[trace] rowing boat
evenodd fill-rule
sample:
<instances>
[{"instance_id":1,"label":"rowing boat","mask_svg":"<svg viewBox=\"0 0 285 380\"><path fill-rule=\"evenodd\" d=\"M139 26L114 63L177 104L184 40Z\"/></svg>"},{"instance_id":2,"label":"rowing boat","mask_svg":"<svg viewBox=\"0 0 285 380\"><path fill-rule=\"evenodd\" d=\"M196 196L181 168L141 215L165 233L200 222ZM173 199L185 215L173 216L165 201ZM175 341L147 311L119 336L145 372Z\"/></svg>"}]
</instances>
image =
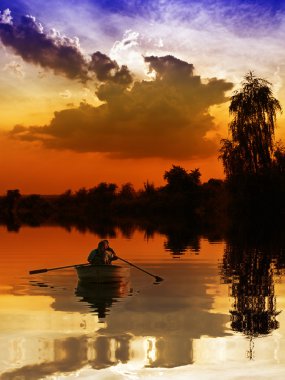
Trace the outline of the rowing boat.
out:
<instances>
[{"instance_id":1,"label":"rowing boat","mask_svg":"<svg viewBox=\"0 0 285 380\"><path fill-rule=\"evenodd\" d=\"M75 266L79 280L79 281L95 283L113 283L120 282L126 279L130 276L130 268L117 265L88 265L86 266Z\"/></svg>"}]
</instances>

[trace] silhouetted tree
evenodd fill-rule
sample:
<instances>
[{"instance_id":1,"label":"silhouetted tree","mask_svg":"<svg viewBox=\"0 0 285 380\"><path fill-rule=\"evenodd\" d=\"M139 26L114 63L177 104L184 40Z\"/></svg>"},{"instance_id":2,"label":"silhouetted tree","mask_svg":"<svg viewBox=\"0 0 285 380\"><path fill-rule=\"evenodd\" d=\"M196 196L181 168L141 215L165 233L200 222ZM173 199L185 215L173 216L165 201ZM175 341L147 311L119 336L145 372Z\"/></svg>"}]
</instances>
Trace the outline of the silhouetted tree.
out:
<instances>
[{"instance_id":1,"label":"silhouetted tree","mask_svg":"<svg viewBox=\"0 0 285 380\"><path fill-rule=\"evenodd\" d=\"M228 193L227 189L223 180L210 178L207 182L203 183L202 188L202 196L203 194L200 211L200 215L211 221L215 222L216 217L214 216L219 216L220 219L226 215L226 211L228 206Z\"/></svg>"},{"instance_id":2,"label":"silhouetted tree","mask_svg":"<svg viewBox=\"0 0 285 380\"><path fill-rule=\"evenodd\" d=\"M285 148L281 142L279 142L276 144L276 148L274 154L274 161L275 167L277 170L278 174L285 174Z\"/></svg>"},{"instance_id":3,"label":"silhouetted tree","mask_svg":"<svg viewBox=\"0 0 285 380\"><path fill-rule=\"evenodd\" d=\"M241 89L236 91L232 97L229 109L231 115L233 115L233 119L229 125L231 139L224 139L221 141L220 158L222 159L226 176L229 178L235 175L244 174L255 174L262 173L272 166L274 155L274 136L277 111L282 111L279 101L273 96L271 88L271 83L264 79L255 77L251 71L246 75Z\"/></svg>"},{"instance_id":4,"label":"silhouetted tree","mask_svg":"<svg viewBox=\"0 0 285 380\"><path fill-rule=\"evenodd\" d=\"M75 193L75 197L77 201L82 202L86 202L87 200L87 195L88 193L86 189L85 188L81 188Z\"/></svg>"},{"instance_id":5,"label":"silhouetted tree","mask_svg":"<svg viewBox=\"0 0 285 380\"><path fill-rule=\"evenodd\" d=\"M104 207L109 206L116 196L116 193L117 185L113 183L108 183L102 182L93 188L89 189L88 193L88 197L91 202L97 207L100 206Z\"/></svg>"},{"instance_id":6,"label":"silhouetted tree","mask_svg":"<svg viewBox=\"0 0 285 380\"><path fill-rule=\"evenodd\" d=\"M58 196L56 201L57 205L60 209L64 209L66 213L67 210L71 210L73 206L73 194L71 190L69 189L62 194Z\"/></svg>"},{"instance_id":7,"label":"silhouetted tree","mask_svg":"<svg viewBox=\"0 0 285 380\"><path fill-rule=\"evenodd\" d=\"M128 182L122 185L120 190L118 194L118 197L125 200L131 200L135 198L136 196L136 192L132 184Z\"/></svg>"},{"instance_id":8,"label":"silhouetted tree","mask_svg":"<svg viewBox=\"0 0 285 380\"><path fill-rule=\"evenodd\" d=\"M163 177L167 182L166 188L171 191L176 192L187 191L197 187L200 185L200 180L201 174L199 169L195 169L188 173L183 167L173 165L170 170L165 172L164 177Z\"/></svg>"},{"instance_id":9,"label":"silhouetted tree","mask_svg":"<svg viewBox=\"0 0 285 380\"><path fill-rule=\"evenodd\" d=\"M156 191L154 184L149 182L150 181L148 181L144 183L144 186L143 193L147 195L153 195Z\"/></svg>"},{"instance_id":10,"label":"silhouetted tree","mask_svg":"<svg viewBox=\"0 0 285 380\"><path fill-rule=\"evenodd\" d=\"M50 202L44 197L37 194L30 195L21 197L18 208L17 214L21 221L31 226L38 226L45 221L49 219L53 212L53 208Z\"/></svg>"},{"instance_id":11,"label":"silhouetted tree","mask_svg":"<svg viewBox=\"0 0 285 380\"><path fill-rule=\"evenodd\" d=\"M8 211L8 212L13 213L15 213L20 199L21 197L20 191L17 189L13 190L8 190L6 196L6 200Z\"/></svg>"},{"instance_id":12,"label":"silhouetted tree","mask_svg":"<svg viewBox=\"0 0 285 380\"><path fill-rule=\"evenodd\" d=\"M164 178L168 184L160 190L160 199L163 212L169 215L184 215L196 213L200 205L201 195L201 185L200 178L201 174L199 169L194 169L189 173L182 167L173 165L171 169L165 172Z\"/></svg>"}]
</instances>

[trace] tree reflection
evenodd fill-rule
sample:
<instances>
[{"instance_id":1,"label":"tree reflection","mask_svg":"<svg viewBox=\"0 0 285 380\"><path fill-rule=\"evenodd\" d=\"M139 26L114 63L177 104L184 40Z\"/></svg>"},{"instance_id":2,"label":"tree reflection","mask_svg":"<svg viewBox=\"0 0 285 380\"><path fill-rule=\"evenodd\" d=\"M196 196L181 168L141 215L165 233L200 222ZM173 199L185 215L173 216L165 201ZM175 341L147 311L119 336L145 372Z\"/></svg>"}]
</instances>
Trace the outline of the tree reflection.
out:
<instances>
[{"instance_id":1,"label":"tree reflection","mask_svg":"<svg viewBox=\"0 0 285 380\"><path fill-rule=\"evenodd\" d=\"M234 331L243 333L250 339L250 347L248 353L248 358L253 359L253 338L262 335L267 335L279 327L279 323L276 318L278 314L276 302L274 277L278 270L283 267L283 252L281 242L276 236L271 236L268 230L263 236L259 229L258 235L253 236L255 231L251 231L251 236L248 240L246 235L242 238L238 234L235 238L230 240L227 244L224 254L221 271L221 275L224 282L229 284L229 294L234 300L230 311L231 319L231 327Z\"/></svg>"},{"instance_id":2,"label":"tree reflection","mask_svg":"<svg viewBox=\"0 0 285 380\"><path fill-rule=\"evenodd\" d=\"M178 220L174 223L166 223L160 226L160 233L164 234L167 239L164 244L164 249L169 252L174 256L180 256L184 255L189 250L199 255L200 247L201 230L199 225L182 219L183 220Z\"/></svg>"},{"instance_id":3,"label":"tree reflection","mask_svg":"<svg viewBox=\"0 0 285 380\"><path fill-rule=\"evenodd\" d=\"M190 236L192 235L189 231L184 234L182 233L171 233L167 236L167 240L164 244L164 246L165 250L170 252L172 255L176 256L180 256L185 254L188 249L189 249L196 254L198 254L200 250L200 237L196 235Z\"/></svg>"},{"instance_id":4,"label":"tree reflection","mask_svg":"<svg viewBox=\"0 0 285 380\"><path fill-rule=\"evenodd\" d=\"M231 246L227 246L224 257L223 274L226 281L230 283L230 295L234 298L233 309L230 311L231 315L231 326L234 331L238 331L250 336L266 335L280 326L276 319L277 312L276 309L276 301L273 276L274 274L274 266L272 262L272 258L267 256L265 253L257 249L244 249L241 256L236 251L237 247Z\"/></svg>"}]
</instances>

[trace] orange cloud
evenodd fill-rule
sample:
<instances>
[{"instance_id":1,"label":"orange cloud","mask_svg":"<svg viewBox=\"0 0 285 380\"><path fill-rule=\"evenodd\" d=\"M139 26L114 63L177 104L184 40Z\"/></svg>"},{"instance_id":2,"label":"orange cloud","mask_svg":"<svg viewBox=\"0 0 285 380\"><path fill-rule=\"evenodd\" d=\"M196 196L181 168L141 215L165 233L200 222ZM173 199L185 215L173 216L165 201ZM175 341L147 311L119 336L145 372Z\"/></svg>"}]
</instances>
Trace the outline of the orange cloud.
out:
<instances>
[{"instance_id":1,"label":"orange cloud","mask_svg":"<svg viewBox=\"0 0 285 380\"><path fill-rule=\"evenodd\" d=\"M232 83L219 79L213 78L204 84L199 76L193 74L193 65L171 56L159 57L146 57L145 60L149 65L150 70L156 72L156 79L151 81L136 81L129 90L130 75L126 68L119 68L112 60L106 61L108 57L104 55L105 63L109 65L95 67L104 82L98 87L97 94L98 98L106 103L96 107L83 103L77 108L66 109L56 113L49 125L38 127L15 127L11 132L11 136L22 140L35 141L41 141L45 147L56 149L68 149L80 152L101 152L112 158L133 158L158 157L174 159L190 159L200 157L208 157L217 151L216 143L205 138L206 134L216 128L213 117L209 114L209 107L226 102L225 92L232 88Z\"/></svg>"},{"instance_id":2,"label":"orange cloud","mask_svg":"<svg viewBox=\"0 0 285 380\"><path fill-rule=\"evenodd\" d=\"M5 46L9 47L26 61L43 67L70 79L90 80L96 76L101 83L96 92L98 99L105 103L95 107L83 102L78 108L69 108L55 113L49 125L25 127L17 125L11 132L9 136L26 141L41 141L45 147L62 150L66 149L78 152L91 152L102 153L112 158L138 158L155 157L173 159L188 159L208 157L216 153L218 147L214 140L208 138L216 128L214 120L209 111L210 106L222 104L226 101L225 92L232 88L233 84L222 79L211 78L205 84L198 75L194 75L194 66L171 55L160 57L153 56L145 57L145 63L149 65L149 71L154 74L155 79L151 81L135 81L127 66L120 66L106 55L98 51L88 57L81 52L78 39L71 39L54 30L46 32L43 26L32 16L23 16L19 23L14 24L10 13L7 9L0 18L0 38Z\"/></svg>"}]
</instances>

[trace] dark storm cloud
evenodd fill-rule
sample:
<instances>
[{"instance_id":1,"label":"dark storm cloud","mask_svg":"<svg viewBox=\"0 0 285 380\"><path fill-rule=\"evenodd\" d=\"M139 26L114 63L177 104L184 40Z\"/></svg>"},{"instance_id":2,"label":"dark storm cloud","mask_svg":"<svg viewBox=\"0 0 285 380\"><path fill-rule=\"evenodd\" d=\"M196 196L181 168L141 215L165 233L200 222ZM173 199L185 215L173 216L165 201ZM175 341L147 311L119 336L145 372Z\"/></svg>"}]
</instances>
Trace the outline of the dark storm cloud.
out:
<instances>
[{"instance_id":1,"label":"dark storm cloud","mask_svg":"<svg viewBox=\"0 0 285 380\"><path fill-rule=\"evenodd\" d=\"M116 61L112 60L106 55L98 51L92 55L92 60L90 65L90 69L94 71L96 73L97 77L100 81L105 81L109 79L112 75L112 71L113 72L118 70L118 65Z\"/></svg>"},{"instance_id":2,"label":"dark storm cloud","mask_svg":"<svg viewBox=\"0 0 285 380\"><path fill-rule=\"evenodd\" d=\"M87 80L87 63L85 58L80 50L77 38L72 39L65 36L61 36L57 31L52 30L47 33L39 22L32 16L28 15L21 18L20 22L14 25L9 10L4 10L0 16L0 39L5 46L12 49L16 54L22 57L25 61L42 66L44 68L51 69L58 74L62 74L71 79L79 79L83 81Z\"/></svg>"},{"instance_id":3,"label":"dark storm cloud","mask_svg":"<svg viewBox=\"0 0 285 380\"><path fill-rule=\"evenodd\" d=\"M128 80L114 79L118 73L119 77L125 68L119 68L116 63L100 53L96 53L92 60L97 77L104 81L97 90L97 96L106 103L96 107L83 103L77 108L63 110L56 113L50 124L45 126L24 128L19 126L11 132L11 136L24 140L42 141L45 147L56 149L69 149L80 152L102 152L111 157L127 158L160 157L176 159L185 159L210 156L218 150L215 143L205 138L207 132L215 130L214 120L209 111L209 107L226 101L225 91L232 89L232 83L214 78L203 84L201 78L193 74L193 65L171 56L161 57L145 57L145 61L149 64L149 70L156 72L156 80L135 82L131 88L127 88ZM126 67L126 77L129 72Z\"/></svg>"},{"instance_id":4,"label":"dark storm cloud","mask_svg":"<svg viewBox=\"0 0 285 380\"><path fill-rule=\"evenodd\" d=\"M79 79L83 81L90 79L96 74L97 79L102 82L112 82L121 86L127 86L132 83L133 79L131 74L126 66L120 67L116 61L112 60L106 55L98 51L90 56L84 55L80 49L78 38L70 38L62 35L57 31L53 29L47 32L41 24L34 17L29 15L21 17L20 21L14 25L10 10L7 9L0 13L0 39L5 47L10 48L25 61L38 65L44 68L53 70L56 74L60 74L72 79Z\"/></svg>"},{"instance_id":5,"label":"dark storm cloud","mask_svg":"<svg viewBox=\"0 0 285 380\"><path fill-rule=\"evenodd\" d=\"M129 85L133 80L131 74L126 66L123 66L120 68L116 61L112 60L106 55L98 51L91 56L92 59L90 65L90 70L95 72L98 79L103 82L108 81L112 81L112 82L124 85Z\"/></svg>"},{"instance_id":6,"label":"dark storm cloud","mask_svg":"<svg viewBox=\"0 0 285 380\"><path fill-rule=\"evenodd\" d=\"M157 78L162 79L169 81L176 81L183 80L186 78L192 77L193 75L194 66L175 57L171 55L168 55L163 57L159 57L153 56L145 57L145 62L149 64L149 68L151 72L155 70Z\"/></svg>"},{"instance_id":7,"label":"dark storm cloud","mask_svg":"<svg viewBox=\"0 0 285 380\"><path fill-rule=\"evenodd\" d=\"M120 67L116 61L112 60L106 55L98 51L91 56L91 62L89 66L89 70L95 73L98 80L104 83L98 88L96 93L98 98L102 101L109 101L115 98L122 94L127 87L133 82L133 78L128 68L124 65Z\"/></svg>"}]
</instances>

